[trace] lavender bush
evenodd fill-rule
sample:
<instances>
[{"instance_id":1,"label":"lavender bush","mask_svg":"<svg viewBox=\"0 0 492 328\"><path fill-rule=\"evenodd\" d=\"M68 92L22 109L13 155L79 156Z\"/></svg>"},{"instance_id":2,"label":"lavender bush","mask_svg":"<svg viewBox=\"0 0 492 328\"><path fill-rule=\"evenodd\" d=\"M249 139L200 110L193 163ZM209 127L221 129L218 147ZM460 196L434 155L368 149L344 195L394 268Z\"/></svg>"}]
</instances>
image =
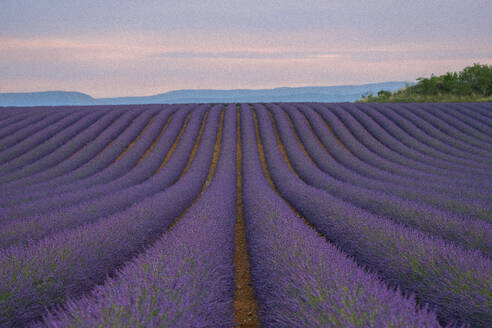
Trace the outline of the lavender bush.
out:
<instances>
[{"instance_id":1,"label":"lavender bush","mask_svg":"<svg viewBox=\"0 0 492 328\"><path fill-rule=\"evenodd\" d=\"M258 304L261 325L267 327L491 327L492 319L492 105L485 103L411 104L373 104L271 103L267 104L200 104L0 108L0 327L162 327L230 327L243 320L238 304ZM235 293L234 278L249 275L243 264L233 267L239 251L235 217L237 209L244 219L254 299L243 299L242 287ZM241 200L236 196L237 161L241 159Z\"/></svg>"},{"instance_id":2,"label":"lavender bush","mask_svg":"<svg viewBox=\"0 0 492 328\"><path fill-rule=\"evenodd\" d=\"M367 273L332 244L328 243L300 219L276 193L268 186L259 161L252 113L246 106L241 109L241 123L243 155L244 204L248 243L251 256L252 273L255 290L260 303L262 324L268 327L440 327L434 313L416 307L414 299L402 297L400 291L388 288L373 274Z\"/></svg>"},{"instance_id":3,"label":"lavender bush","mask_svg":"<svg viewBox=\"0 0 492 328\"><path fill-rule=\"evenodd\" d=\"M145 252L118 272L115 278L109 280L82 299L68 302L67 310L51 314L41 323L34 325L38 327L99 327L106 326L129 327L141 326L150 327L230 327L234 326L232 308L234 286L233 261L233 242L235 215L236 178L235 157L236 126L234 106L225 111L221 146L219 152L219 160L210 185L203 192L198 200L172 229L168 231Z\"/></svg>"},{"instance_id":4,"label":"lavender bush","mask_svg":"<svg viewBox=\"0 0 492 328\"><path fill-rule=\"evenodd\" d=\"M43 314L47 308L61 303L68 297L76 297L104 280L106 276L158 238L161 233L189 206L199 193L205 181L212 158L220 109L216 108L210 115L211 119L204 132L209 137L203 139L189 169L179 181L168 189L134 205L125 211L73 230L61 232L29 246L14 247L0 252L0 317L0 326L21 326Z\"/></svg>"},{"instance_id":5,"label":"lavender bush","mask_svg":"<svg viewBox=\"0 0 492 328\"><path fill-rule=\"evenodd\" d=\"M269 170L281 194L331 241L337 244L342 250L356 258L358 262L378 272L388 283L398 285L404 292L414 292L418 301L427 303L435 307L441 320L467 323L477 327L486 327L492 325L492 295L489 290L492 285L492 262L478 252L464 250L438 238L428 236L385 219L371 214L346 202L337 199L325 192L305 184L289 169L278 147L271 122L266 120L259 120L261 135Z\"/></svg>"},{"instance_id":6,"label":"lavender bush","mask_svg":"<svg viewBox=\"0 0 492 328\"><path fill-rule=\"evenodd\" d=\"M27 165L19 167L11 172L0 177L0 183L8 182L14 180L35 174L41 171L44 171L67 159L73 155L84 146L95 138L111 125L121 114L120 112L110 111L99 117L99 118L89 126L84 129L78 134L73 137L67 142L49 154L37 160L33 160Z\"/></svg>"},{"instance_id":7,"label":"lavender bush","mask_svg":"<svg viewBox=\"0 0 492 328\"><path fill-rule=\"evenodd\" d=\"M275 124L288 157L297 174L307 183L317 188L326 190L335 197L342 199L375 214L385 216L395 221L441 237L469 248L477 248L487 255L492 255L492 225L479 221L463 218L430 206L423 205L419 203L406 200L387 193L379 192L360 187L335 179L323 172L303 153L289 124L285 115L280 108L272 108L275 119ZM267 112L262 108L258 108L258 116L260 120L269 120Z\"/></svg>"}]
</instances>

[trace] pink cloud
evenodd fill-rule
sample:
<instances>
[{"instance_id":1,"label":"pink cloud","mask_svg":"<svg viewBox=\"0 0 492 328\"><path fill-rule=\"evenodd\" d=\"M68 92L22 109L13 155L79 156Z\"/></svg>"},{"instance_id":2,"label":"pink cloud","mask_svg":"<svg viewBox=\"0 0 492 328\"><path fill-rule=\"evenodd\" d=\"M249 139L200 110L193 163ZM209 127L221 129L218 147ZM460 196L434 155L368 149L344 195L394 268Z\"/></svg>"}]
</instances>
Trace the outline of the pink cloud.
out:
<instances>
[{"instance_id":1,"label":"pink cloud","mask_svg":"<svg viewBox=\"0 0 492 328\"><path fill-rule=\"evenodd\" d=\"M470 48L468 44L441 42L415 44L409 43L381 44L357 43L350 39L346 41L325 35L312 35L306 40L301 40L301 36L294 33L289 35L279 33L276 40L248 34L207 35L199 34L139 35L131 34L121 35L79 36L75 38L48 37L36 38L12 38L0 37L0 92L55 90L75 90L88 93L96 97L148 95L183 88L266 88L284 86L327 85L364 83L397 80L411 81L420 76L461 69L475 61L492 64L492 54L486 45ZM329 43L322 43L322 39L331 39Z\"/></svg>"}]
</instances>

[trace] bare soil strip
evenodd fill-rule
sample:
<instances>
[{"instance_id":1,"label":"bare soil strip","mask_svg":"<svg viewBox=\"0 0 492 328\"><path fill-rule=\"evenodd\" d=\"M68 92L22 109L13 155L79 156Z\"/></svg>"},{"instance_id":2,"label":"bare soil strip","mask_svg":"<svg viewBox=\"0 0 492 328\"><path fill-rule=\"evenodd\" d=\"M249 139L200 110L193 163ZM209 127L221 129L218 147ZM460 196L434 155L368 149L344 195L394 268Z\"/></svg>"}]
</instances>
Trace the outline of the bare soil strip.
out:
<instances>
[{"instance_id":1,"label":"bare soil strip","mask_svg":"<svg viewBox=\"0 0 492 328\"><path fill-rule=\"evenodd\" d=\"M157 144L161 137L167 129L171 121L174 116L174 113L170 115L165 124L162 128L160 132L151 145L146 151L143 155L139 160L135 166L137 166L145 159L155 146Z\"/></svg>"},{"instance_id":2,"label":"bare soil strip","mask_svg":"<svg viewBox=\"0 0 492 328\"><path fill-rule=\"evenodd\" d=\"M74 156L78 154L85 149L86 146L93 142L103 133L107 130L111 128L121 117L121 115L113 119L113 120L106 128L100 131L92 140L87 143L82 147L65 159L65 161L71 160Z\"/></svg>"},{"instance_id":3,"label":"bare soil strip","mask_svg":"<svg viewBox=\"0 0 492 328\"><path fill-rule=\"evenodd\" d=\"M276 192L279 197L283 199L293 212L309 226L321 236L324 235L314 227L307 219L282 196L271 178L266 161L259 131L258 123L255 110L253 110L254 121L255 125L257 144L258 145L259 155L264 174L273 190ZM302 180L292 166L286 154L285 150L278 134L275 122L272 116L270 116L273 126L276 137L277 143L279 147L283 157L286 162L288 166L297 177Z\"/></svg>"},{"instance_id":4,"label":"bare soil strip","mask_svg":"<svg viewBox=\"0 0 492 328\"><path fill-rule=\"evenodd\" d=\"M286 162L290 170L294 173L299 177L299 176L293 167L288 157L282 142L278 133L278 132L275 120L271 112L267 110L268 113L273 127L277 143L284 159Z\"/></svg>"},{"instance_id":5,"label":"bare soil strip","mask_svg":"<svg viewBox=\"0 0 492 328\"><path fill-rule=\"evenodd\" d=\"M198 149L202 136L205 126L209 112L208 111L204 114L203 118L199 133L194 146L183 171L180 176L180 178L187 172L192 163ZM221 128L218 129L221 131ZM214 150L215 152L215 148L214 146ZM222 112L221 115L223 114Z\"/></svg>"},{"instance_id":6,"label":"bare soil strip","mask_svg":"<svg viewBox=\"0 0 492 328\"><path fill-rule=\"evenodd\" d=\"M188 122L191 116L191 113L189 113L186 118L179 132L179 133L174 142L160 166L154 173L155 174L161 170L167 163L168 161L171 157L180 141Z\"/></svg>"},{"instance_id":7,"label":"bare soil strip","mask_svg":"<svg viewBox=\"0 0 492 328\"><path fill-rule=\"evenodd\" d=\"M208 175L200 193L200 195L204 193L210 184L215 174L216 169L218 162L221 149L222 141L223 129L225 112L223 110L220 115L220 120L218 132L217 131L216 143L214 147L214 151L212 160ZM194 150L194 153L196 153L196 150ZM200 135L201 137L201 132Z\"/></svg>"},{"instance_id":8,"label":"bare soil strip","mask_svg":"<svg viewBox=\"0 0 492 328\"><path fill-rule=\"evenodd\" d=\"M168 227L168 231L172 229L182 217L186 215L186 214L199 199L206 190L214 176L220 152L223 128L224 111L222 111L220 116L220 120L219 129L217 133L212 162L208 173L206 181L204 183L200 192L190 205L186 208L172 224ZM192 162L199 144L207 116L208 112L206 112L203 118L202 125L201 129L193 150L190 156L189 163ZM183 171L180 177L181 178L185 171Z\"/></svg>"},{"instance_id":9,"label":"bare soil strip","mask_svg":"<svg viewBox=\"0 0 492 328\"><path fill-rule=\"evenodd\" d=\"M297 132L289 115L286 114L287 119L289 123L289 125L291 129L292 130L297 142L299 145L302 151L312 164L319 168L317 164L314 161L311 156L307 151ZM277 128L273 117L271 113L270 112L270 116L272 121L273 122L275 131L277 135L278 141L279 139Z\"/></svg>"},{"instance_id":10,"label":"bare soil strip","mask_svg":"<svg viewBox=\"0 0 492 328\"><path fill-rule=\"evenodd\" d=\"M323 171L319 166L312 158L310 154L307 151L294 126L292 121L289 115L287 114L286 116L290 126L297 141L302 151L312 164L316 167L321 171ZM278 142L280 148L285 152L285 150L283 144L280 139L276 125L275 121L271 113L270 114L270 118L271 118L274 129L277 139L277 144ZM306 119L304 116L304 118L306 121L309 128L311 128L311 127L309 123ZM321 145L323 149L325 149L326 150L323 145ZM320 142L319 140L316 135L316 139ZM311 130L314 135L314 131L311 129ZM285 153L284 159L286 157L287 157Z\"/></svg>"},{"instance_id":11,"label":"bare soil strip","mask_svg":"<svg viewBox=\"0 0 492 328\"><path fill-rule=\"evenodd\" d=\"M235 276L236 290L234 302L234 312L235 322L237 323L236 327L260 327L259 312L257 301L254 296L254 292L251 279L250 264L247 249L246 230L243 211L242 196L242 173L241 175L242 166L240 117L240 113L237 108L237 123L236 164L237 175L236 184L237 189L236 198L236 213L235 236L235 251L234 256Z\"/></svg>"},{"instance_id":12,"label":"bare soil strip","mask_svg":"<svg viewBox=\"0 0 492 328\"><path fill-rule=\"evenodd\" d=\"M127 124L121 132L115 137L102 149L92 158L96 158L98 156L106 150L117 140L119 135L123 134L126 130L130 128L131 126L140 115L141 114L138 114L128 123Z\"/></svg>"},{"instance_id":13,"label":"bare soil strip","mask_svg":"<svg viewBox=\"0 0 492 328\"><path fill-rule=\"evenodd\" d=\"M280 195L278 190L273 181L269 173L268 168L265 157L264 152L263 146L260 137L259 128L256 114L255 110L252 109L252 111L254 119L255 131L257 143L258 150L261 164L265 177L267 180L270 186L276 193Z\"/></svg>"},{"instance_id":14,"label":"bare soil strip","mask_svg":"<svg viewBox=\"0 0 492 328\"><path fill-rule=\"evenodd\" d=\"M320 139L318 135L313 128L310 121L308 119L302 111L299 111L300 115L303 117L306 124L311 131L313 135L317 141L321 148L322 147L323 148L327 155L331 157L331 158L335 158L333 156ZM289 121L291 125L292 127L293 125L293 124L289 116ZM297 138L299 138L297 132L295 131Z\"/></svg>"},{"instance_id":15,"label":"bare soil strip","mask_svg":"<svg viewBox=\"0 0 492 328\"><path fill-rule=\"evenodd\" d=\"M340 144L344 149L351 153L353 152L338 138L338 137L334 132L328 123L320 113L315 109L313 109L315 113L319 116L321 120L327 128L329 131ZM341 122L345 128L347 127Z\"/></svg>"},{"instance_id":16,"label":"bare soil strip","mask_svg":"<svg viewBox=\"0 0 492 328\"><path fill-rule=\"evenodd\" d=\"M149 121L139 134L127 147L113 162L114 163L116 162L124 156L133 146L141 137L154 120L158 113L156 113Z\"/></svg>"}]
</instances>

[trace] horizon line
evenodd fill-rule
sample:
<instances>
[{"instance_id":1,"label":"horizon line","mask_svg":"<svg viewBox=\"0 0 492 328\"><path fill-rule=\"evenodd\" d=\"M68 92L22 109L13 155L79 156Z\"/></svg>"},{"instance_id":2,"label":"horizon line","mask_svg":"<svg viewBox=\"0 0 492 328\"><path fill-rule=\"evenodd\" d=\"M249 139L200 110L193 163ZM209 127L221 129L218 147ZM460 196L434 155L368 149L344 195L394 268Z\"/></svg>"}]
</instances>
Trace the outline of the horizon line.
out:
<instances>
[{"instance_id":1,"label":"horizon line","mask_svg":"<svg viewBox=\"0 0 492 328\"><path fill-rule=\"evenodd\" d=\"M179 89L173 89L157 93L146 95L134 95L118 96L98 97L94 97L89 93L76 90L64 90L60 89L56 90L28 91L0 91L0 94L34 94L58 92L69 93L76 93L88 96L95 100L102 99L129 98L152 97L178 91L257 91L266 90L289 89L312 88L335 87L349 87L370 85L388 83L403 83L410 84L416 82L406 81L390 80L392 81L371 82L356 84L357 83L349 84L319 85L288 86L282 86L266 88L235 88L231 89L211 88L201 88Z\"/></svg>"}]
</instances>

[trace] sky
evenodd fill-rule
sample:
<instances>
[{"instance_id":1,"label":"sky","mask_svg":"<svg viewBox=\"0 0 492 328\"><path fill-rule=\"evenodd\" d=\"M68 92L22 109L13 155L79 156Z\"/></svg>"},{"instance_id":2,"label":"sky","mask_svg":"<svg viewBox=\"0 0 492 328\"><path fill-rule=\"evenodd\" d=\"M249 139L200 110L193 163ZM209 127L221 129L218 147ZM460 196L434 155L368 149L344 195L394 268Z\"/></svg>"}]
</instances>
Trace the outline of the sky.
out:
<instances>
[{"instance_id":1,"label":"sky","mask_svg":"<svg viewBox=\"0 0 492 328\"><path fill-rule=\"evenodd\" d=\"M27 92L53 90L80 91L96 97L145 96L180 89L207 89L270 88L286 86L321 86L394 81L413 81L418 77L460 70L476 62L492 65L492 0L377 0L360 0L263 1L173 0L0 0L0 92Z\"/></svg>"}]
</instances>

